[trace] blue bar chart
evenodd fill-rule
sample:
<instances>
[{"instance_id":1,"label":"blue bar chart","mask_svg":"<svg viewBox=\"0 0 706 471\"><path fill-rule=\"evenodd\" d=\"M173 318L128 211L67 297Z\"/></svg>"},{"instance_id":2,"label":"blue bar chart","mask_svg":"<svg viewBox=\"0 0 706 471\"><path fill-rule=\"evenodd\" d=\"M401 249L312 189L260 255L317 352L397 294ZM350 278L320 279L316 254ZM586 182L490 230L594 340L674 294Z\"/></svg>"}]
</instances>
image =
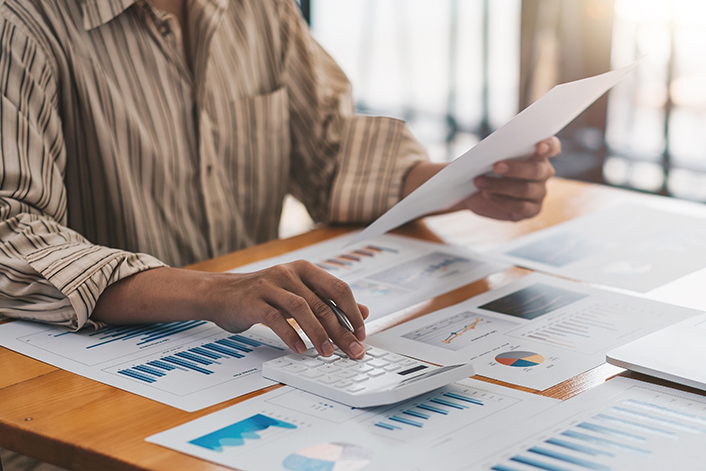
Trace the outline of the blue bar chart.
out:
<instances>
[{"instance_id":1,"label":"blue bar chart","mask_svg":"<svg viewBox=\"0 0 706 471\"><path fill-rule=\"evenodd\" d=\"M262 363L286 354L288 348L267 328L257 325L241 333L230 333L209 322L203 321L178 322L138 325L110 326L94 331L71 332L45 325L17 322L3 326L3 333L15 350L80 375L189 411L196 410L274 384L260 375Z\"/></svg>"},{"instance_id":2,"label":"blue bar chart","mask_svg":"<svg viewBox=\"0 0 706 471\"><path fill-rule=\"evenodd\" d=\"M223 370L232 371L238 368L238 363L257 351L257 358L271 357L275 358L285 353L285 348L249 337L248 334L235 334L219 338L215 338L208 342L201 341L195 346L188 345L177 351L166 354L162 352L155 356L148 357L136 364L132 364L129 368L122 365L112 367L107 370L147 384L155 384L158 388L165 384L171 384L172 380L180 382L181 394L189 394L194 391L202 388L210 382L208 377L212 376L217 381L222 381L222 374L217 374ZM185 381L188 376L199 376L196 381Z\"/></svg>"},{"instance_id":3,"label":"blue bar chart","mask_svg":"<svg viewBox=\"0 0 706 471\"><path fill-rule=\"evenodd\" d=\"M503 408L511 405L513 401L501 396L485 393L475 388L471 388L455 383L438 390L392 406L378 408L375 415L368 421L370 431L391 438L411 442L424 439L454 428L458 424L470 420L476 420L494 413Z\"/></svg>"},{"instance_id":4,"label":"blue bar chart","mask_svg":"<svg viewBox=\"0 0 706 471\"><path fill-rule=\"evenodd\" d=\"M706 402L689 394L673 390L660 389L656 386L644 387L630 387L622 394L609 400L600 401L599 406L582 414L574 415L536 435L536 440L522 440L532 444L507 452L504 460L478 469L490 469L494 471L570 471L578 469L604 471L631 469L650 470L673 469L701 469L699 450L706 441Z\"/></svg>"}]
</instances>

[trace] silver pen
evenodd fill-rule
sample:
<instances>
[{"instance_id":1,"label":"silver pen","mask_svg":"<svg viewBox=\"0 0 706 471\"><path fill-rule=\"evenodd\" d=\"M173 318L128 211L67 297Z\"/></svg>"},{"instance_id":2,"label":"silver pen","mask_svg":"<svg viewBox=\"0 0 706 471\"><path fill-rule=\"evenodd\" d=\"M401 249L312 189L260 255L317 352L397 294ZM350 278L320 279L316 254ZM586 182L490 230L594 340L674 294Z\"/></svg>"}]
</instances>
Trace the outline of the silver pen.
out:
<instances>
[{"instance_id":1,"label":"silver pen","mask_svg":"<svg viewBox=\"0 0 706 471\"><path fill-rule=\"evenodd\" d=\"M333 301L327 298L317 294L322 301L332 310L338 319L339 323L352 333L354 333L353 327L346 315Z\"/></svg>"}]
</instances>

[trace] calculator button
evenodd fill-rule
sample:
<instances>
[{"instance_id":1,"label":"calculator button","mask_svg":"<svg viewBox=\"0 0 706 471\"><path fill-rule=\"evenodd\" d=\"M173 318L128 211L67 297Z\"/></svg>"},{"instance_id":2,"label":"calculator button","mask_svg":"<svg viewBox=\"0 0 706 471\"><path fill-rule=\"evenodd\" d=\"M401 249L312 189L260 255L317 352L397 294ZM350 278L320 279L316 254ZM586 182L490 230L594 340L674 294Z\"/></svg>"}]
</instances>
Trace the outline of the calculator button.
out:
<instances>
[{"instance_id":1,"label":"calculator button","mask_svg":"<svg viewBox=\"0 0 706 471\"><path fill-rule=\"evenodd\" d=\"M357 365L359 364L355 361L348 359L342 359L334 363L336 366L344 368L352 367Z\"/></svg>"},{"instance_id":2,"label":"calculator button","mask_svg":"<svg viewBox=\"0 0 706 471\"><path fill-rule=\"evenodd\" d=\"M358 375L357 374L357 373L353 371L347 370L341 370L334 373L338 377L346 379L351 378Z\"/></svg>"},{"instance_id":3,"label":"calculator button","mask_svg":"<svg viewBox=\"0 0 706 471\"><path fill-rule=\"evenodd\" d=\"M296 373L300 373L307 370L307 368L303 366L299 365L290 365L282 369L284 369L289 372Z\"/></svg>"},{"instance_id":4,"label":"calculator button","mask_svg":"<svg viewBox=\"0 0 706 471\"><path fill-rule=\"evenodd\" d=\"M314 348L310 348L301 354L312 358L315 358L319 356L319 355L318 351Z\"/></svg>"},{"instance_id":5,"label":"calculator button","mask_svg":"<svg viewBox=\"0 0 706 471\"><path fill-rule=\"evenodd\" d=\"M388 362L380 359L376 359L366 363L367 366L370 366L376 368L381 368L389 364Z\"/></svg>"},{"instance_id":6,"label":"calculator button","mask_svg":"<svg viewBox=\"0 0 706 471\"><path fill-rule=\"evenodd\" d=\"M416 365L418 362L414 360L409 359L405 359L397 363L403 367L412 366Z\"/></svg>"},{"instance_id":7,"label":"calculator button","mask_svg":"<svg viewBox=\"0 0 706 471\"><path fill-rule=\"evenodd\" d=\"M366 374L361 374L353 378L352 377L352 381L355 383L358 383L363 382L369 380L369 376Z\"/></svg>"},{"instance_id":8,"label":"calculator button","mask_svg":"<svg viewBox=\"0 0 706 471\"><path fill-rule=\"evenodd\" d=\"M347 387L354 383L351 383L353 382L346 380L342 380L344 381L339 381L339 382L334 384L335 387L338 388L342 389Z\"/></svg>"},{"instance_id":9,"label":"calculator button","mask_svg":"<svg viewBox=\"0 0 706 471\"><path fill-rule=\"evenodd\" d=\"M332 384L337 382L341 379L332 375L324 375L324 376L317 378L317 381L322 383L325 384Z\"/></svg>"},{"instance_id":10,"label":"calculator button","mask_svg":"<svg viewBox=\"0 0 706 471\"><path fill-rule=\"evenodd\" d=\"M367 373L369 377L376 377L385 374L385 371L381 369L375 369Z\"/></svg>"},{"instance_id":11,"label":"calculator button","mask_svg":"<svg viewBox=\"0 0 706 471\"><path fill-rule=\"evenodd\" d=\"M340 359L341 359L341 357L335 354L334 354L329 357L318 356L316 359L322 362L327 363L332 363Z\"/></svg>"},{"instance_id":12,"label":"calculator button","mask_svg":"<svg viewBox=\"0 0 706 471\"><path fill-rule=\"evenodd\" d=\"M406 359L406 358L400 355L392 353L390 353L380 358L388 362L393 363L399 362Z\"/></svg>"},{"instance_id":13,"label":"calculator button","mask_svg":"<svg viewBox=\"0 0 706 471\"><path fill-rule=\"evenodd\" d=\"M372 370L373 368L364 364L360 364L356 366L349 369L351 370L358 373L367 373L367 372Z\"/></svg>"},{"instance_id":14,"label":"calculator button","mask_svg":"<svg viewBox=\"0 0 706 471\"><path fill-rule=\"evenodd\" d=\"M304 366L310 367L314 367L321 366L323 363L313 358L311 358L305 355L286 355L286 359L290 360Z\"/></svg>"},{"instance_id":15,"label":"calculator button","mask_svg":"<svg viewBox=\"0 0 706 471\"><path fill-rule=\"evenodd\" d=\"M311 369L306 371L301 374L302 377L312 378L316 378L324 375L324 373L315 369Z\"/></svg>"},{"instance_id":16,"label":"calculator button","mask_svg":"<svg viewBox=\"0 0 706 471\"><path fill-rule=\"evenodd\" d=\"M268 362L268 365L275 367L281 368L287 366L291 364L292 363L281 358L277 358L279 359L275 359Z\"/></svg>"},{"instance_id":17,"label":"calculator button","mask_svg":"<svg viewBox=\"0 0 706 471\"><path fill-rule=\"evenodd\" d=\"M324 365L317 368L315 369L318 371L328 374L336 372L340 370L341 369L336 366L332 365Z\"/></svg>"},{"instance_id":18,"label":"calculator button","mask_svg":"<svg viewBox=\"0 0 706 471\"><path fill-rule=\"evenodd\" d=\"M374 347L368 347L367 351L366 349L366 354L370 355L371 357L378 358L384 356L388 354L389 353L385 351Z\"/></svg>"},{"instance_id":19,"label":"calculator button","mask_svg":"<svg viewBox=\"0 0 706 471\"><path fill-rule=\"evenodd\" d=\"M386 371L390 372L395 371L401 368L399 364L390 364L384 367L385 372Z\"/></svg>"},{"instance_id":20,"label":"calculator button","mask_svg":"<svg viewBox=\"0 0 706 471\"><path fill-rule=\"evenodd\" d=\"M362 363L367 362L374 359L374 358L366 353L362 358L355 360L356 361L359 363Z\"/></svg>"},{"instance_id":21,"label":"calculator button","mask_svg":"<svg viewBox=\"0 0 706 471\"><path fill-rule=\"evenodd\" d=\"M347 388L347 391L352 392L358 392L365 389L365 386L361 384L355 384Z\"/></svg>"}]
</instances>

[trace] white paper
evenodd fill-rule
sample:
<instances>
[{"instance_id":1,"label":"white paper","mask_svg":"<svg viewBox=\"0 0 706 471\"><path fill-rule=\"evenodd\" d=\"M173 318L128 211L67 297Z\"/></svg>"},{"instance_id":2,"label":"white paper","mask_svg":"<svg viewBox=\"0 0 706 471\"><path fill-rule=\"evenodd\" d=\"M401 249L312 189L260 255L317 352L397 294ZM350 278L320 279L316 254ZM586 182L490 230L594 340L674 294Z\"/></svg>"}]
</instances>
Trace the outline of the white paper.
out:
<instances>
[{"instance_id":1,"label":"white paper","mask_svg":"<svg viewBox=\"0 0 706 471\"><path fill-rule=\"evenodd\" d=\"M370 409L355 409L288 387L281 388L151 437L147 441L223 465L251 471L302 470L393 470L414 469L422 456L442 459L451 451L463 449L468 443L509 427L517 421L546 410L559 401L468 379L402 403ZM433 401L439 400L456 405L453 407ZM440 413L427 410L427 406L444 412Z\"/></svg>"},{"instance_id":2,"label":"white paper","mask_svg":"<svg viewBox=\"0 0 706 471\"><path fill-rule=\"evenodd\" d=\"M420 216L450 207L474 193L476 189L473 183L473 178L491 171L494 163L501 160L525 157L533 154L536 143L556 134L618 82L638 64L635 62L625 67L593 77L559 85L555 87L504 125L461 156L381 216L349 243L353 244L380 235Z\"/></svg>"},{"instance_id":3,"label":"white paper","mask_svg":"<svg viewBox=\"0 0 706 471\"><path fill-rule=\"evenodd\" d=\"M194 321L134 326L115 326L91 332L85 331L74 333L43 324L19 321L0 325L0 345L20 353L68 371L183 410L192 412L277 383L262 378L261 363L291 352L268 328L258 325L241 334L231 334L206 321Z\"/></svg>"},{"instance_id":4,"label":"white paper","mask_svg":"<svg viewBox=\"0 0 706 471\"><path fill-rule=\"evenodd\" d=\"M476 374L541 391L604 363L606 351L697 314L694 310L594 288L586 285L539 274L531 274L503 287L371 336L365 341L374 346L438 364L452 364L473 361Z\"/></svg>"},{"instance_id":5,"label":"white paper","mask_svg":"<svg viewBox=\"0 0 706 471\"><path fill-rule=\"evenodd\" d=\"M279 256L237 268L231 272L250 272L300 259L308 260L348 283L352 290L356 301L369 307L371 321L458 288L496 272L506 269L510 265L486 259L466 249L395 235L384 235L369 241L344 248L354 235L349 234L331 239Z\"/></svg>"},{"instance_id":6,"label":"white paper","mask_svg":"<svg viewBox=\"0 0 706 471\"><path fill-rule=\"evenodd\" d=\"M522 237L491 251L486 254L509 263L558 276L640 292L646 292L700 269L706 267L706 211L701 211L702 217L664 211L646 206L629 204L583 216Z\"/></svg>"},{"instance_id":7,"label":"white paper","mask_svg":"<svg viewBox=\"0 0 706 471\"><path fill-rule=\"evenodd\" d=\"M421 471L458 470L571 470L626 470L655 471L674 470L695 471L704 469L704 453L703 446L706 441L706 397L634 380L618 377L535 416L484 440L469 442L467 449L445 457L443 467L431 460L416 468Z\"/></svg>"}]
</instances>

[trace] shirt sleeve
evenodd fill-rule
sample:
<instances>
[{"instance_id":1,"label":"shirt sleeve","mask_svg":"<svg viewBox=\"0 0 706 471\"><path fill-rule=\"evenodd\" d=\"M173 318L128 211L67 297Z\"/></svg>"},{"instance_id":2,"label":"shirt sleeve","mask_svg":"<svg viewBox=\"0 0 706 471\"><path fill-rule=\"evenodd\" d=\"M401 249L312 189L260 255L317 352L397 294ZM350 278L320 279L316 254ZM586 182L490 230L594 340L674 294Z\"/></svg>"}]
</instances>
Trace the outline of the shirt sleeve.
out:
<instances>
[{"instance_id":1,"label":"shirt sleeve","mask_svg":"<svg viewBox=\"0 0 706 471\"><path fill-rule=\"evenodd\" d=\"M401 200L403 179L414 164L429 158L403 121L391 118L361 116L355 114L350 84L345 75L335 62L312 37L293 1L283 0L281 4L282 10L284 81L289 97L290 127L293 152L289 191L306 205L314 220L345 223L370 222Z\"/></svg>"},{"instance_id":2,"label":"shirt sleeve","mask_svg":"<svg viewBox=\"0 0 706 471\"><path fill-rule=\"evenodd\" d=\"M116 281L146 269L164 265L151 256L94 245L76 232L66 227L67 215L66 187L63 179L67 158L59 109L57 64L40 38L33 38L23 27L5 18L0 21L0 144L0 314L9 317L47 322L68 327L75 330L92 323L89 319L98 298L105 288Z\"/></svg>"}]
</instances>

